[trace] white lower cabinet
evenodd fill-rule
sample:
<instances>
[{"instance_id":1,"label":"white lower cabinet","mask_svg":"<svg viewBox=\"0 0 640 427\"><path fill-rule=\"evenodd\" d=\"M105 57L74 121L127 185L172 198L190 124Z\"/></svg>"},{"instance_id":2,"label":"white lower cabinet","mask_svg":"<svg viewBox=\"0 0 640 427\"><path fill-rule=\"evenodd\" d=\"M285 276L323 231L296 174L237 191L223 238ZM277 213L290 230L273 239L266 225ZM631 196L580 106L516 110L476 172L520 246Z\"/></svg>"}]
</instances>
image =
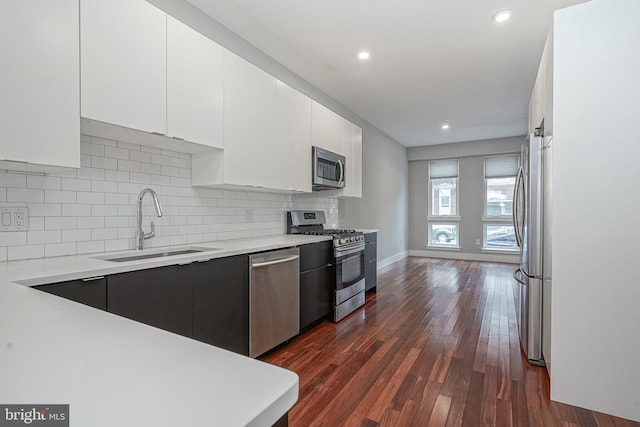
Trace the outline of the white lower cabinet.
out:
<instances>
[{"instance_id":1,"label":"white lower cabinet","mask_svg":"<svg viewBox=\"0 0 640 427\"><path fill-rule=\"evenodd\" d=\"M79 71L79 0L63 0L52 2L47 0L5 2L0 17L0 56L2 60L0 86L0 127L2 131L0 142L0 169L47 172L51 168L80 168Z\"/></svg>"}]
</instances>

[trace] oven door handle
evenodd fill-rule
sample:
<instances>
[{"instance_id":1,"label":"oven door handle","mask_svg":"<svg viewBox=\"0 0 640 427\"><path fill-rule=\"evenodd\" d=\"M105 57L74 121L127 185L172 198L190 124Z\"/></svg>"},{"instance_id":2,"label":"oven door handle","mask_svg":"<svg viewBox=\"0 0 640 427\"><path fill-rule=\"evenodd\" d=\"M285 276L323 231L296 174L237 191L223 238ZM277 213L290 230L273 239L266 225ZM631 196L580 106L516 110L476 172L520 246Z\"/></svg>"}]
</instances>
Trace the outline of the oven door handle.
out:
<instances>
[{"instance_id":1,"label":"oven door handle","mask_svg":"<svg viewBox=\"0 0 640 427\"><path fill-rule=\"evenodd\" d=\"M352 249L338 250L336 250L336 257L341 257L353 254L364 251L364 246L360 246Z\"/></svg>"}]
</instances>

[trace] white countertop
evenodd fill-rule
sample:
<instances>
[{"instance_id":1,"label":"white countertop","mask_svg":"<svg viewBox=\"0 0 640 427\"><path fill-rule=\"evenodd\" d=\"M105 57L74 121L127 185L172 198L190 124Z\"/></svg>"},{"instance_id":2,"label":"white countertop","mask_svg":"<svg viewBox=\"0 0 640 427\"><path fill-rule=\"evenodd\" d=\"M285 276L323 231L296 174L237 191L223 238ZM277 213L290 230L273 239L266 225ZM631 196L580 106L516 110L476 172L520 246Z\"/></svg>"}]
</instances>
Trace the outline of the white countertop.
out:
<instances>
[{"instance_id":1,"label":"white countertop","mask_svg":"<svg viewBox=\"0 0 640 427\"><path fill-rule=\"evenodd\" d=\"M362 233L367 234L377 232L380 230L376 229L370 229L356 228L355 230Z\"/></svg>"},{"instance_id":2,"label":"white countertop","mask_svg":"<svg viewBox=\"0 0 640 427\"><path fill-rule=\"evenodd\" d=\"M114 262L96 258L109 254L93 254L6 262L0 263L0 404L70 404L70 425L96 427L107 426L271 426L294 405L298 397L298 378L295 373L187 338L51 295L28 287L36 285L210 259L307 244L330 239L326 236L281 235L272 237L212 242L190 245L209 250L191 254L124 262ZM142 251L124 251L110 254L138 254ZM151 248L141 253L154 252L162 248Z\"/></svg>"},{"instance_id":3,"label":"white countertop","mask_svg":"<svg viewBox=\"0 0 640 427\"><path fill-rule=\"evenodd\" d=\"M328 236L311 236L282 234L277 236L210 242L161 248L150 248L139 251L127 251L44 258L16 261L0 262L0 279L29 286L34 286L44 284L144 269L211 259L307 244L332 239ZM183 247L191 247L208 250L196 253L123 262L110 261L97 258L116 254L124 255L129 254L134 255L174 249Z\"/></svg>"},{"instance_id":4,"label":"white countertop","mask_svg":"<svg viewBox=\"0 0 640 427\"><path fill-rule=\"evenodd\" d=\"M143 426L270 426L291 408L298 398L298 378L295 373L193 340L23 286L0 280L0 403L5 404L70 404L70 425L91 427Z\"/></svg>"}]
</instances>

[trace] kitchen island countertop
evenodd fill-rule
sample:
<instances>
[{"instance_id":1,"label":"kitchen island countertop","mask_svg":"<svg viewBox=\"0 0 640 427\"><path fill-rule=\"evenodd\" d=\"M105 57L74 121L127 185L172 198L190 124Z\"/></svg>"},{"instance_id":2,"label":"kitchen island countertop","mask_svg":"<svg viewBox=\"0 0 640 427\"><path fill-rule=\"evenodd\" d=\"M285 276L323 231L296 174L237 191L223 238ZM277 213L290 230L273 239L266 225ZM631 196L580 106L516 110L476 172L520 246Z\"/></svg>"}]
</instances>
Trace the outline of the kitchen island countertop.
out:
<instances>
[{"instance_id":1,"label":"kitchen island countertop","mask_svg":"<svg viewBox=\"0 0 640 427\"><path fill-rule=\"evenodd\" d=\"M0 280L0 404L11 404L70 404L70 425L94 427L133 426L270 426L290 410L298 398L298 378L295 373L212 346L20 285Z\"/></svg>"}]
</instances>

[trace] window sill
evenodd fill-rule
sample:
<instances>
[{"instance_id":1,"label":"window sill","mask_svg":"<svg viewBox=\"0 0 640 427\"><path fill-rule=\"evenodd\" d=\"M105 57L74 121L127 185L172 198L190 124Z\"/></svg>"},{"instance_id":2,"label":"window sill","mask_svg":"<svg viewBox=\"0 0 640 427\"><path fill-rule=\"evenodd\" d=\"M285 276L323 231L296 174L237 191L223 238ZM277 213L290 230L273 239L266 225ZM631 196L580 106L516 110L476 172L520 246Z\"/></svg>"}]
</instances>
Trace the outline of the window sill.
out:
<instances>
[{"instance_id":1,"label":"window sill","mask_svg":"<svg viewBox=\"0 0 640 427\"><path fill-rule=\"evenodd\" d=\"M447 246L429 245L424 246L428 249L437 250L457 251L460 251L460 247L458 246Z\"/></svg>"},{"instance_id":2,"label":"window sill","mask_svg":"<svg viewBox=\"0 0 640 427\"><path fill-rule=\"evenodd\" d=\"M509 254L507 255L518 255L520 254L520 250L502 249L482 248L481 247L481 252L484 253Z\"/></svg>"},{"instance_id":3,"label":"window sill","mask_svg":"<svg viewBox=\"0 0 640 427\"><path fill-rule=\"evenodd\" d=\"M461 217L460 216L452 215L443 215L441 216L427 216L427 220L430 221L437 221L441 222L446 221L461 221Z\"/></svg>"}]
</instances>

